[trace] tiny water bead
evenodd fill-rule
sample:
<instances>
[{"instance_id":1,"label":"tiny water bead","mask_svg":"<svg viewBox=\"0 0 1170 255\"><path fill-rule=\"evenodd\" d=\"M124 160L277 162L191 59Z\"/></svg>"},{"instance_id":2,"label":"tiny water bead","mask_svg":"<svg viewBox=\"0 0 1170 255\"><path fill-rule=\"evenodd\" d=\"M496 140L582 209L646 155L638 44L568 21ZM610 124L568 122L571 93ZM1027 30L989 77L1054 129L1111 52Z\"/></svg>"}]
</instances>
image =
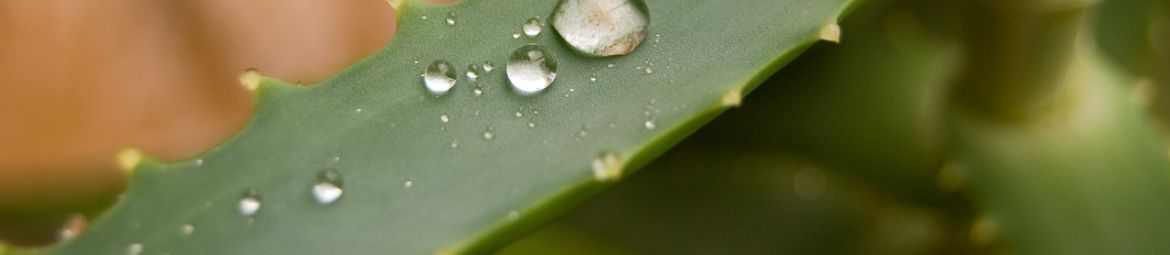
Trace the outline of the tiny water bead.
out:
<instances>
[{"instance_id":1,"label":"tiny water bead","mask_svg":"<svg viewBox=\"0 0 1170 255\"><path fill-rule=\"evenodd\" d=\"M485 74L488 73L489 73L494 70L495 66L495 64L493 61L487 60L489 61L485 61L482 65L482 68Z\"/></svg>"},{"instance_id":2,"label":"tiny water bead","mask_svg":"<svg viewBox=\"0 0 1170 255\"><path fill-rule=\"evenodd\" d=\"M403 183L403 187L407 189L411 188L414 184L414 182L408 180Z\"/></svg>"},{"instance_id":3,"label":"tiny water bead","mask_svg":"<svg viewBox=\"0 0 1170 255\"><path fill-rule=\"evenodd\" d=\"M523 31L526 36L530 37L534 37L539 35L542 31L542 24L539 18L536 17L528 19L523 26Z\"/></svg>"},{"instance_id":4,"label":"tiny water bead","mask_svg":"<svg viewBox=\"0 0 1170 255\"><path fill-rule=\"evenodd\" d=\"M446 114L444 114L440 116L440 119L442 123L448 123L450 120L449 116Z\"/></svg>"},{"instance_id":5,"label":"tiny water bead","mask_svg":"<svg viewBox=\"0 0 1170 255\"><path fill-rule=\"evenodd\" d=\"M450 26L452 26L456 24L456 17L454 12L449 12L446 19L446 24Z\"/></svg>"},{"instance_id":6,"label":"tiny water bead","mask_svg":"<svg viewBox=\"0 0 1170 255\"><path fill-rule=\"evenodd\" d=\"M184 235L192 235L195 230L195 229L194 225L190 224L185 224L180 227L180 232Z\"/></svg>"},{"instance_id":7,"label":"tiny water bead","mask_svg":"<svg viewBox=\"0 0 1170 255\"><path fill-rule=\"evenodd\" d=\"M557 68L556 61L543 47L536 45L529 44L518 48L512 53L507 64L506 69L507 75L512 87L520 93L528 95L537 93L548 87L555 80Z\"/></svg>"},{"instance_id":8,"label":"tiny water bead","mask_svg":"<svg viewBox=\"0 0 1170 255\"><path fill-rule=\"evenodd\" d=\"M144 249L144 246L140 243L132 243L127 246L126 253L128 255L138 255L142 253Z\"/></svg>"},{"instance_id":9,"label":"tiny water bead","mask_svg":"<svg viewBox=\"0 0 1170 255\"><path fill-rule=\"evenodd\" d=\"M631 0L561 0L550 18L550 23L561 37L571 46L577 50L586 54L597 56L605 56L626 55L633 51L643 40L646 36L650 20L646 7L641 1Z\"/></svg>"},{"instance_id":10,"label":"tiny water bead","mask_svg":"<svg viewBox=\"0 0 1170 255\"><path fill-rule=\"evenodd\" d=\"M480 65L476 64L470 64L467 68L465 75L466 75L469 80L473 81L473 82L477 80L478 78L483 72Z\"/></svg>"},{"instance_id":11,"label":"tiny water bead","mask_svg":"<svg viewBox=\"0 0 1170 255\"><path fill-rule=\"evenodd\" d=\"M343 195L344 191L341 187L341 178L338 172L333 169L328 169L321 172L312 188L313 198L320 204L325 205L330 204L338 200Z\"/></svg>"},{"instance_id":12,"label":"tiny water bead","mask_svg":"<svg viewBox=\"0 0 1170 255\"><path fill-rule=\"evenodd\" d=\"M656 122L653 120L646 120L644 123L644 127L648 130L652 130L656 128Z\"/></svg>"},{"instance_id":13,"label":"tiny water bead","mask_svg":"<svg viewBox=\"0 0 1170 255\"><path fill-rule=\"evenodd\" d=\"M422 75L425 87L433 94L438 95L446 94L457 82L454 68L446 61L438 60L427 66Z\"/></svg>"},{"instance_id":14,"label":"tiny water bead","mask_svg":"<svg viewBox=\"0 0 1170 255\"><path fill-rule=\"evenodd\" d=\"M255 190L248 190L238 202L238 211L240 215L246 217L250 217L256 214L261 208L261 203L260 199Z\"/></svg>"}]
</instances>

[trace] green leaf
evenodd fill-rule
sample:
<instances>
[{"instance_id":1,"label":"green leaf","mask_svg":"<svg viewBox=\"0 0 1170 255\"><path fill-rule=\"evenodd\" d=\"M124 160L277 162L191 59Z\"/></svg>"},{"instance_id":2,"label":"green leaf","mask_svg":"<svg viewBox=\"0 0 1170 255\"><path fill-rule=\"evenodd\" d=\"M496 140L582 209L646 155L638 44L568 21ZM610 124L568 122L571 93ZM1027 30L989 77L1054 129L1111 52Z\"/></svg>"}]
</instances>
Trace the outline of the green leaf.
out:
<instances>
[{"instance_id":1,"label":"green leaf","mask_svg":"<svg viewBox=\"0 0 1170 255\"><path fill-rule=\"evenodd\" d=\"M400 4L398 33L389 47L316 86L299 87L264 77L256 89L257 105L253 119L240 134L197 158L172 164L145 159L136 166L126 196L79 237L53 250L58 254L124 254L135 244L141 245L144 254L372 254L475 253L493 250L613 183L596 180L590 164L603 152L616 153L623 176L632 172L726 109L730 104L819 38L819 31L850 6L850 0L647 1L652 22L647 40L629 57L585 58L563 45L548 26L536 39L510 37L527 18L548 16L556 2L544 0L474 1L438 6L408 1ZM510 90L503 70L509 53L528 42L544 46L558 62L557 82L538 95L524 96ZM479 78L484 95L474 97L472 82L463 77L449 94L438 97L426 93L418 76L426 64L442 59L460 67L492 60L498 69ZM333 168L340 174L344 193L337 202L325 205L314 202L310 189L319 174ZM250 219L237 213L237 205L246 192L255 190L262 208ZM194 228L188 235L182 230L187 223ZM444 21L451 14L454 26Z\"/></svg>"}]
</instances>

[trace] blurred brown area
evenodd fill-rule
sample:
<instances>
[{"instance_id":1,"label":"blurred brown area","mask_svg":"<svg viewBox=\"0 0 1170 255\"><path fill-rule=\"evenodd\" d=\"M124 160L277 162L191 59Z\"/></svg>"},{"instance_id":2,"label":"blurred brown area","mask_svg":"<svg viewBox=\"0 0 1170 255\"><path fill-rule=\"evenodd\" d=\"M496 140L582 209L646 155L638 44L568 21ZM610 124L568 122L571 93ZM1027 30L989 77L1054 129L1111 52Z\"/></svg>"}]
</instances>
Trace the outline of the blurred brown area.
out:
<instances>
[{"instance_id":1,"label":"blurred brown area","mask_svg":"<svg viewBox=\"0 0 1170 255\"><path fill-rule=\"evenodd\" d=\"M135 147L159 159L176 160L193 156L232 135L246 123L251 111L251 95L237 84L236 78L243 69L254 67L268 75L292 82L310 83L321 80L381 48L393 35L394 21L392 8L382 0L329 1L325 0L181 0L173 1L139 0L82 1L78 0L46 0L42 1L0 1L0 240L17 245L41 245L57 239L57 229L75 212L92 215L111 202L126 185L125 174L116 168L113 155L122 147Z\"/></svg>"}]
</instances>

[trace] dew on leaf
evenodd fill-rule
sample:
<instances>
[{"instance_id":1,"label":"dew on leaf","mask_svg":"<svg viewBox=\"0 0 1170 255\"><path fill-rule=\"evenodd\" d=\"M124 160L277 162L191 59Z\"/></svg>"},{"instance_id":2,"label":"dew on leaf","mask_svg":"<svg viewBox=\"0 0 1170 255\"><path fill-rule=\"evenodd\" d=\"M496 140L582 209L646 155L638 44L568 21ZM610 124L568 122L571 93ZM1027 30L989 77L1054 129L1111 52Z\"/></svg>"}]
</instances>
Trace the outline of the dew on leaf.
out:
<instances>
[{"instance_id":1,"label":"dew on leaf","mask_svg":"<svg viewBox=\"0 0 1170 255\"><path fill-rule=\"evenodd\" d=\"M515 90L522 94L535 94L550 86L555 79L557 70L556 60L543 47L529 44L516 49L510 56L506 69L507 75L512 86Z\"/></svg>"},{"instance_id":2,"label":"dew on leaf","mask_svg":"<svg viewBox=\"0 0 1170 255\"><path fill-rule=\"evenodd\" d=\"M313 198L320 204L324 205L331 204L339 199L343 195L344 191L342 188L341 177L337 171L333 169L328 169L321 172L314 183L311 189L312 189Z\"/></svg>"},{"instance_id":3,"label":"dew on leaf","mask_svg":"<svg viewBox=\"0 0 1170 255\"><path fill-rule=\"evenodd\" d=\"M530 37L534 37L539 35L542 31L542 26L541 22L539 18L534 17L527 20L523 26L523 31L526 36Z\"/></svg>"},{"instance_id":4,"label":"dew on leaf","mask_svg":"<svg viewBox=\"0 0 1170 255\"><path fill-rule=\"evenodd\" d=\"M454 68L446 61L442 60L438 60L427 66L422 75L426 89L433 94L438 95L444 94L452 88L457 82Z\"/></svg>"},{"instance_id":5,"label":"dew on leaf","mask_svg":"<svg viewBox=\"0 0 1170 255\"><path fill-rule=\"evenodd\" d=\"M633 51L643 40L646 36L650 21L646 6L640 5L634 0L561 0L550 18L550 23L564 40L575 49L586 54L597 56L605 56L626 55Z\"/></svg>"}]
</instances>

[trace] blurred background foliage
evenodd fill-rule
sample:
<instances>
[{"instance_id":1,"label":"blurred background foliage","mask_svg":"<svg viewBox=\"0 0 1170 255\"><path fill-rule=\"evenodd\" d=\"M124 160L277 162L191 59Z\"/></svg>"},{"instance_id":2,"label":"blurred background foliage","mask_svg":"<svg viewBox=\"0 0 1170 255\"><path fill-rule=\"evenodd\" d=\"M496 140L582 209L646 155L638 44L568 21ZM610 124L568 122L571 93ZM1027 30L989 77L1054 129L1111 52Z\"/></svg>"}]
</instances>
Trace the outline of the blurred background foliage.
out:
<instances>
[{"instance_id":1,"label":"blurred background foliage","mask_svg":"<svg viewBox=\"0 0 1170 255\"><path fill-rule=\"evenodd\" d=\"M953 254L976 253L1077 254L1170 254L1170 202L1170 166L1166 139L1170 114L1170 3L1162 0L1036 1L990 0L868 0L842 22L842 43L819 42L745 98L742 107L729 111L635 175L503 250L501 254L839 254ZM75 213L91 217L116 197L124 184L123 174L115 169L111 154L122 146L134 146L168 160L189 157L230 135L247 120L251 102L234 80L239 71L252 66L285 80L318 81L383 46L393 34L393 12L382 1L164 1L119 0L112 2L42 1L0 1L0 8L0 145L0 238L15 246L53 243Z\"/></svg>"}]
</instances>

